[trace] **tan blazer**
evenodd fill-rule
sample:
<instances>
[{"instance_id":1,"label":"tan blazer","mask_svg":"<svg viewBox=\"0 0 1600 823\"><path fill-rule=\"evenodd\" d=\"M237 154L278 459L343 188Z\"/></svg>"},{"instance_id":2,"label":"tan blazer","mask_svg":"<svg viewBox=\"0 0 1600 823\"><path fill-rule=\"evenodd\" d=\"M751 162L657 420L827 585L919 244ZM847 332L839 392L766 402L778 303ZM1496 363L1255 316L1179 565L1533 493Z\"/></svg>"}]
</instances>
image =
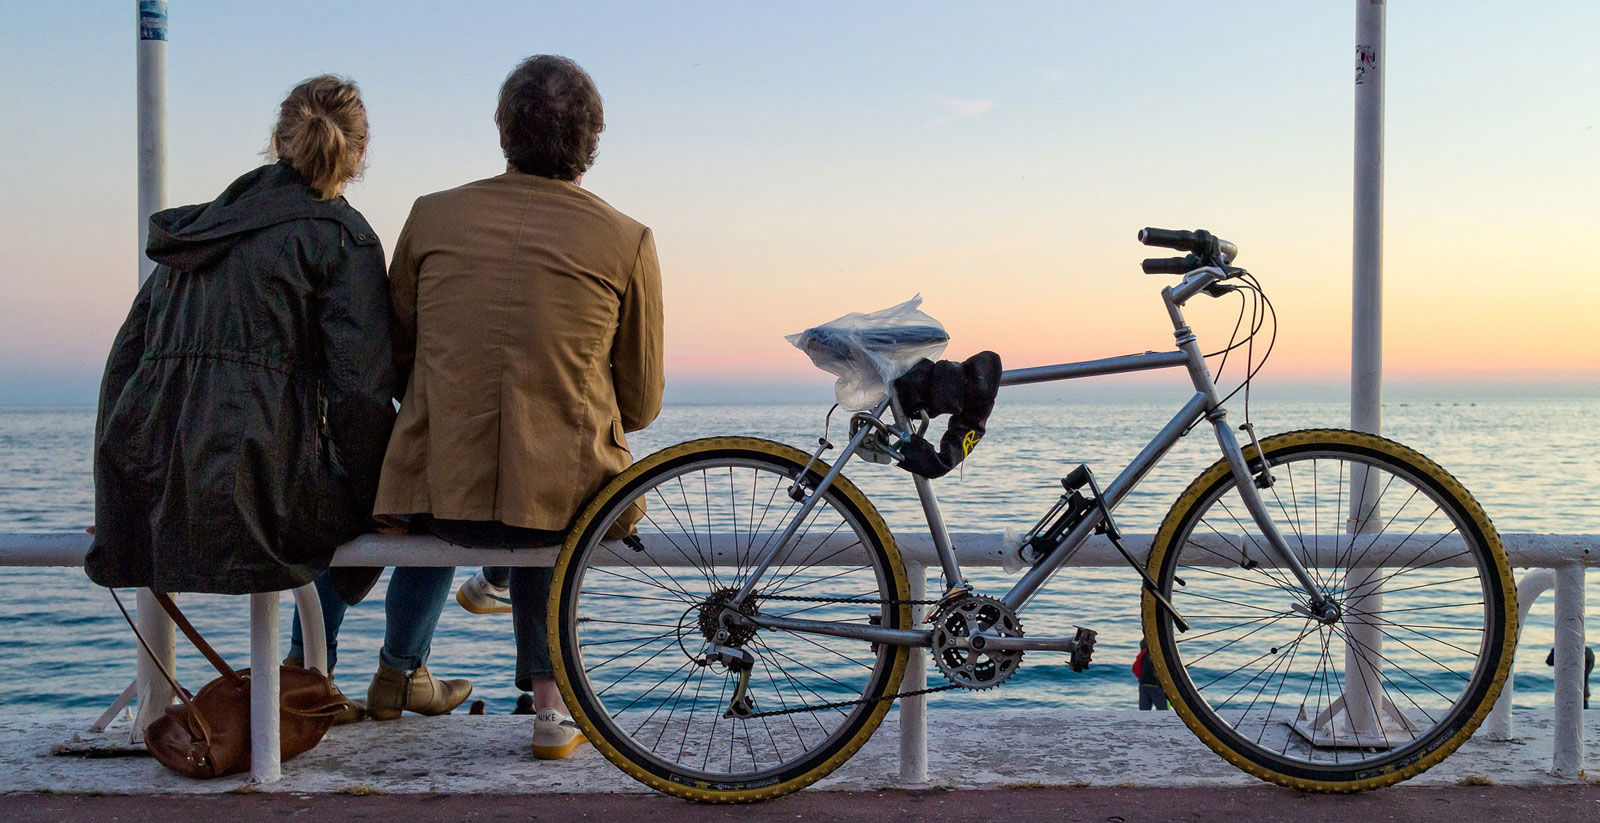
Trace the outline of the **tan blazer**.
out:
<instances>
[{"instance_id":1,"label":"tan blazer","mask_svg":"<svg viewBox=\"0 0 1600 823\"><path fill-rule=\"evenodd\" d=\"M399 238L390 269L395 358L409 380L384 461L375 509L378 514L430 513L441 518L501 521L516 527L566 530L581 507L612 477L632 463L623 432L642 429L658 415L663 388L661 282L651 231L573 183L513 172L418 198Z\"/></svg>"}]
</instances>

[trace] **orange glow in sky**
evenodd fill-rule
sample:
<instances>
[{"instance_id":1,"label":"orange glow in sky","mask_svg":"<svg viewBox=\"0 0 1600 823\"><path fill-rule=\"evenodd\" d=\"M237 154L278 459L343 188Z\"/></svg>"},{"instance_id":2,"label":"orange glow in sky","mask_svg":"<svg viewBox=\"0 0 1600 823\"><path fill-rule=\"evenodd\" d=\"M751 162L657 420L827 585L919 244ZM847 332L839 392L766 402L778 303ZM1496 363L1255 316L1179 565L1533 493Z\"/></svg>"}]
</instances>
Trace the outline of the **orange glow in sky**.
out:
<instances>
[{"instance_id":1,"label":"orange glow in sky","mask_svg":"<svg viewBox=\"0 0 1600 823\"><path fill-rule=\"evenodd\" d=\"M1171 333L1156 292L1167 279L1139 274L1139 227L1206 228L1235 241L1277 307L1281 328L1267 377L1341 385L1349 378L1355 14L1351 3L1036 4L998 9L968 4L761 4L687 8L621 3L356 4L362 34L302 24L326 14L319 3L290 0L259 16L227 4L172 4L168 63L169 202L204 202L257 163L280 95L300 78L330 70L361 82L373 125L369 173L347 195L391 246L415 196L498 173L503 167L491 116L499 81L521 57L541 51L571 55L594 75L608 109L598 162L583 184L654 229L666 282L668 386L827 383L782 336L847 313L888 307L917 293L952 333L951 356L993 348L1015 367L1170 347ZM1600 358L1592 330L1600 276L1588 239L1600 221L1600 133L1595 130L1600 3L1411 0L1388 7L1385 215L1385 375L1394 380L1580 385L1600 390ZM134 43L127 1L32 5L13 22L35 35L12 44L0 128L0 402L45 398L89 403L107 347L134 294ZM1189 316L1209 348L1220 347L1234 323L1236 300L1196 301Z\"/></svg>"}]
</instances>

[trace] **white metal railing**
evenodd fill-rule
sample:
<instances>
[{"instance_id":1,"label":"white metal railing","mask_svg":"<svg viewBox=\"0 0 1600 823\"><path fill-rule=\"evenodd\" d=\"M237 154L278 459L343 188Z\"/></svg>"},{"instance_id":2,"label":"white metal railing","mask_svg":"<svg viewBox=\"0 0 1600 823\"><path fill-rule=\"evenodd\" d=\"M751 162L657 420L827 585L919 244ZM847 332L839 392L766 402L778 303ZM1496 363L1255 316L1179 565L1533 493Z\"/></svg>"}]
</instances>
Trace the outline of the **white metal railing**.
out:
<instances>
[{"instance_id":1,"label":"white metal railing","mask_svg":"<svg viewBox=\"0 0 1600 823\"><path fill-rule=\"evenodd\" d=\"M1566 778L1582 775L1582 716L1585 567L1600 565L1600 535L1502 534L1514 567L1535 569L1523 576L1518 592L1523 617L1540 592L1555 585L1555 733L1552 773ZM428 537L367 534L339 548L332 562L341 566L552 566L556 548L523 550L465 549ZM251 595L251 671L267 674L252 689L252 779L267 783L279 779L277 674L279 634L278 593ZM0 566L81 566L91 538L83 533L0 533ZM909 785L927 781L926 697L918 696L900 700L901 780ZM913 598L923 599L928 568L940 565L929 534L910 534L895 537L908 572ZM1005 551L999 534L952 533L958 559L964 567L999 566ZM308 666L322 668L325 657L319 602L308 585L295 592L302 616ZM1123 566L1125 561L1104 537L1093 537L1071 561L1076 566ZM1495 740L1511 739L1510 706L1514 681L1509 679L1489 721L1489 737ZM904 677L906 691L926 687L926 659L912 654ZM1124 542L1139 560L1147 556L1152 536L1147 534L1123 535ZM141 626L152 612L171 646L171 625L160 610L140 608ZM141 670L141 677L159 679L152 671ZM117 700L124 706L132 690Z\"/></svg>"}]
</instances>

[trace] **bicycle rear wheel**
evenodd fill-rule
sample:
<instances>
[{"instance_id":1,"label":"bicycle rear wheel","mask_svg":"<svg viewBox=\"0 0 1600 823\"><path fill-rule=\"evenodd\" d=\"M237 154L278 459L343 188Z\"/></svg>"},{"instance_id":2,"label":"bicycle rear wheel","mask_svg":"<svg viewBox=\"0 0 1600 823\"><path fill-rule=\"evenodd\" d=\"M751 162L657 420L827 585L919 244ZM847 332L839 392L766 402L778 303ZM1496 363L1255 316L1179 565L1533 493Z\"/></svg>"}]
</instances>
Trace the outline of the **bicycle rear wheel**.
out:
<instances>
[{"instance_id":1,"label":"bicycle rear wheel","mask_svg":"<svg viewBox=\"0 0 1600 823\"><path fill-rule=\"evenodd\" d=\"M1275 483L1259 491L1273 521L1322 592L1342 609L1336 621L1315 620L1303 609L1308 598L1290 571L1274 560L1259 528L1246 510L1227 464L1220 460L1193 482L1170 511L1152 547L1149 566L1162 591L1192 626L1187 633L1178 633L1169 616L1147 592L1142 603L1146 638L1162 683L1184 721L1210 747L1247 772L1282 785L1317 791L1358 791L1390 785L1422 772L1455 750L1477 728L1497 697L1513 659L1517 614L1511 569L1491 521L1463 487L1443 469L1404 445L1372 435L1338 430L1311 430L1274 436L1261 443ZM1245 457L1256 466L1257 450L1248 447Z\"/></svg>"},{"instance_id":2,"label":"bicycle rear wheel","mask_svg":"<svg viewBox=\"0 0 1600 823\"><path fill-rule=\"evenodd\" d=\"M775 630L735 629L720 643L750 653L751 717L729 716L741 676L707 656L722 612L802 506L796 496L811 496L828 467L787 446L754 438L713 438L680 444L645 458L610 483L580 517L557 561L549 619L552 655L564 697L585 734L606 757L636 779L664 792L706 802L749 802L794 791L828 774L861 747L889 709L909 656L906 647ZM841 475L821 497L796 534L759 580L742 612L910 628L907 579L889 530L859 490ZM637 520L637 537L627 541L606 540L606 534Z\"/></svg>"}]
</instances>

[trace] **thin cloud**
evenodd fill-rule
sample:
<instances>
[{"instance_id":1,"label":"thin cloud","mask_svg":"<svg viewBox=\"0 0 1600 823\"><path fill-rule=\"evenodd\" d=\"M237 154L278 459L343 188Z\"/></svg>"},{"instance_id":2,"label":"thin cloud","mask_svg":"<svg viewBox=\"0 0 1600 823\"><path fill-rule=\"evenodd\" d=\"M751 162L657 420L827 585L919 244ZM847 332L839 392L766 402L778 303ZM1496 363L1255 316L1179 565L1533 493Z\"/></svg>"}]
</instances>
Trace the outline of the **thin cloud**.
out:
<instances>
[{"instance_id":1,"label":"thin cloud","mask_svg":"<svg viewBox=\"0 0 1600 823\"><path fill-rule=\"evenodd\" d=\"M942 98L939 103L946 109L946 115L923 124L920 128L929 128L962 119L979 115L989 111L996 105L990 100L969 100L954 98Z\"/></svg>"}]
</instances>

